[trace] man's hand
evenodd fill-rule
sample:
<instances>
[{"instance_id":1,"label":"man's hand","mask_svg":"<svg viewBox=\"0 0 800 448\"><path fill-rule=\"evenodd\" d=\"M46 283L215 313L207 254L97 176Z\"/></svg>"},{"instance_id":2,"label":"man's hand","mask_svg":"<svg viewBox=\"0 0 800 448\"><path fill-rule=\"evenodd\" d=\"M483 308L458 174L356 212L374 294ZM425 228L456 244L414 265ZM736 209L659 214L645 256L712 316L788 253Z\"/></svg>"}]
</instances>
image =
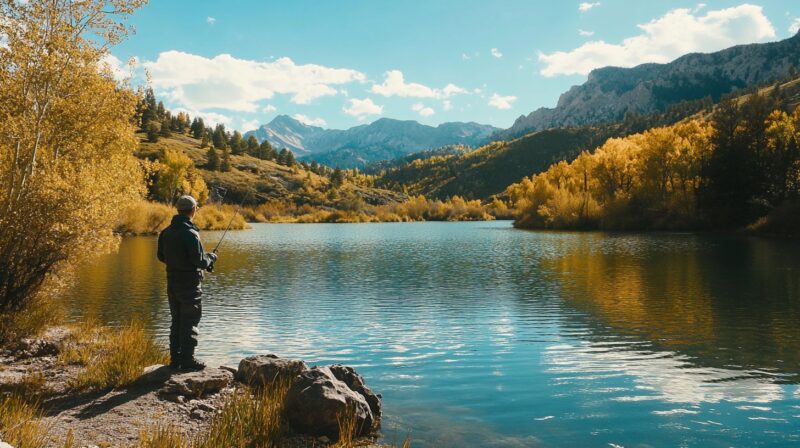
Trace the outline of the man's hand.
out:
<instances>
[{"instance_id":1,"label":"man's hand","mask_svg":"<svg viewBox=\"0 0 800 448\"><path fill-rule=\"evenodd\" d=\"M212 252L208 252L210 253L206 253L206 256L211 259L211 263L210 264L206 270L208 272L213 272L214 266L214 264L218 258L216 254Z\"/></svg>"}]
</instances>

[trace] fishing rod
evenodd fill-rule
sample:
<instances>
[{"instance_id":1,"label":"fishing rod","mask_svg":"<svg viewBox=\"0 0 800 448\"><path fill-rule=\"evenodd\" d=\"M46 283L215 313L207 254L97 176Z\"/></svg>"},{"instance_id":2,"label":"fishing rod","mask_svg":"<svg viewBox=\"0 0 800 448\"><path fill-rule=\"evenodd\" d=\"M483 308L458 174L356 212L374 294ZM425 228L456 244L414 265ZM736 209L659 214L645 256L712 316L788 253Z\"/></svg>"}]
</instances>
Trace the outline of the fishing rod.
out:
<instances>
[{"instance_id":1,"label":"fishing rod","mask_svg":"<svg viewBox=\"0 0 800 448\"><path fill-rule=\"evenodd\" d=\"M216 254L221 244L225 238L233 222L247 198L249 197L250 191L249 191L243 196L242 200L236 209L227 226L222 236L213 250L212 253Z\"/></svg>"}]
</instances>

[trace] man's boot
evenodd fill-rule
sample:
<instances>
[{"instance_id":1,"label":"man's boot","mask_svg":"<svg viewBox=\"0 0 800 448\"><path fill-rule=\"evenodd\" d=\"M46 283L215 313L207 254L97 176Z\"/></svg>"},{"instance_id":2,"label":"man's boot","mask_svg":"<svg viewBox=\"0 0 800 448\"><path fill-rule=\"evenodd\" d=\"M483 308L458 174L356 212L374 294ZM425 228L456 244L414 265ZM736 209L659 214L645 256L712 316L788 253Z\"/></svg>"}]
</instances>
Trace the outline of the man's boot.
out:
<instances>
[{"instance_id":1,"label":"man's boot","mask_svg":"<svg viewBox=\"0 0 800 448\"><path fill-rule=\"evenodd\" d=\"M193 347L190 349L186 349L182 350L182 355L180 365L180 370L185 371L198 371L203 370L206 366L204 363L198 360L194 356L194 351Z\"/></svg>"}]
</instances>

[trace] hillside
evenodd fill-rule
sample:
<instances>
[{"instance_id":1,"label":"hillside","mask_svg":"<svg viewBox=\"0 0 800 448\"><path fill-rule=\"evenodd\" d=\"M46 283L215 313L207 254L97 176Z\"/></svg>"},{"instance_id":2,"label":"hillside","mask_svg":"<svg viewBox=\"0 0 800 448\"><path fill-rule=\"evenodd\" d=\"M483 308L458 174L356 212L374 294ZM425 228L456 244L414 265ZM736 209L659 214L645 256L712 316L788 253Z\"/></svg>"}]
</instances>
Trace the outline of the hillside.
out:
<instances>
[{"instance_id":1,"label":"hillside","mask_svg":"<svg viewBox=\"0 0 800 448\"><path fill-rule=\"evenodd\" d=\"M260 142L267 140L275 149L287 147L304 160L313 160L328 166L345 168L362 167L373 162L392 159L423 150L454 144L477 146L488 142L490 136L500 129L476 123L443 123L436 127L424 125L412 120L399 120L383 118L369 124L357 126L346 130L325 129L304 124L290 117L282 115L256 130L245 133L245 139L252 135Z\"/></svg>"},{"instance_id":2,"label":"hillside","mask_svg":"<svg viewBox=\"0 0 800 448\"><path fill-rule=\"evenodd\" d=\"M757 85L770 83L788 76L800 65L800 34L782 41L762 44L740 45L709 54L694 53L685 55L667 64L645 64L630 68L606 67L593 70L584 84L572 88L560 96L556 108L540 108L526 116L520 116L510 128L495 134L494 139L511 139L531 132L558 127L615 122L623 119L626 113L649 114L664 110L671 104L709 97L715 102L726 94Z\"/></svg>"},{"instance_id":3,"label":"hillside","mask_svg":"<svg viewBox=\"0 0 800 448\"><path fill-rule=\"evenodd\" d=\"M551 164L560 160L573 160L581 151L590 149L620 131L617 127L592 127L556 129L541 131L510 142L494 142L469 153L417 159L403 166L385 171L378 179L376 185L399 190L404 188L411 194L421 194L432 197L443 198L455 195L471 198L485 199L492 195L500 193L510 184L534 172L545 170Z\"/></svg>"},{"instance_id":4,"label":"hillside","mask_svg":"<svg viewBox=\"0 0 800 448\"><path fill-rule=\"evenodd\" d=\"M306 169L300 163L291 167L280 164L272 160L263 160L247 155L230 155L231 170L227 172L211 171L204 168L206 161L206 150L200 147L200 141L185 134L175 133L168 137L161 137L157 143L149 143L143 134L140 134L141 142L138 157L155 161L165 149L178 150L191 158L202 177L212 191L221 187L227 191L226 202L239 202L247 191L251 191L251 197L247 199L247 204L259 204L271 201L289 202L296 204L326 205L326 194L332 187L330 178ZM351 188L365 203L375 205L387 204L404 200L405 196L399 193L365 186L354 183Z\"/></svg>"}]
</instances>

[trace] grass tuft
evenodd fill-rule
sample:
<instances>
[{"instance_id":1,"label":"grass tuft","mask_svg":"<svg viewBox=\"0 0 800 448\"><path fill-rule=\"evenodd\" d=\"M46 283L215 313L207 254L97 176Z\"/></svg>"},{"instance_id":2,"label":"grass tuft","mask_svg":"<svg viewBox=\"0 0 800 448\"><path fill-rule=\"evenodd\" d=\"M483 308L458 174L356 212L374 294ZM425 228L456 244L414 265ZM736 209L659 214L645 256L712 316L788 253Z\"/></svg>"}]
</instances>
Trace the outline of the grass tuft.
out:
<instances>
[{"instance_id":1,"label":"grass tuft","mask_svg":"<svg viewBox=\"0 0 800 448\"><path fill-rule=\"evenodd\" d=\"M37 404L30 402L16 395L0 397L0 438L7 443L17 448L41 448L49 446L48 428L41 423L42 414Z\"/></svg>"},{"instance_id":2,"label":"grass tuft","mask_svg":"<svg viewBox=\"0 0 800 448\"><path fill-rule=\"evenodd\" d=\"M164 364L168 362L167 355L151 336L147 335L141 323L132 321L129 325L116 330L88 325L78 330L76 337L62 353L62 362L82 365L86 368L69 385L76 390L101 390L111 388L119 388L129 385L139 377L145 367L155 364Z\"/></svg>"},{"instance_id":3,"label":"grass tuft","mask_svg":"<svg viewBox=\"0 0 800 448\"><path fill-rule=\"evenodd\" d=\"M171 426L159 426L154 429L141 431L139 441L137 448L191 448L191 444L186 439L180 431Z\"/></svg>"}]
</instances>

